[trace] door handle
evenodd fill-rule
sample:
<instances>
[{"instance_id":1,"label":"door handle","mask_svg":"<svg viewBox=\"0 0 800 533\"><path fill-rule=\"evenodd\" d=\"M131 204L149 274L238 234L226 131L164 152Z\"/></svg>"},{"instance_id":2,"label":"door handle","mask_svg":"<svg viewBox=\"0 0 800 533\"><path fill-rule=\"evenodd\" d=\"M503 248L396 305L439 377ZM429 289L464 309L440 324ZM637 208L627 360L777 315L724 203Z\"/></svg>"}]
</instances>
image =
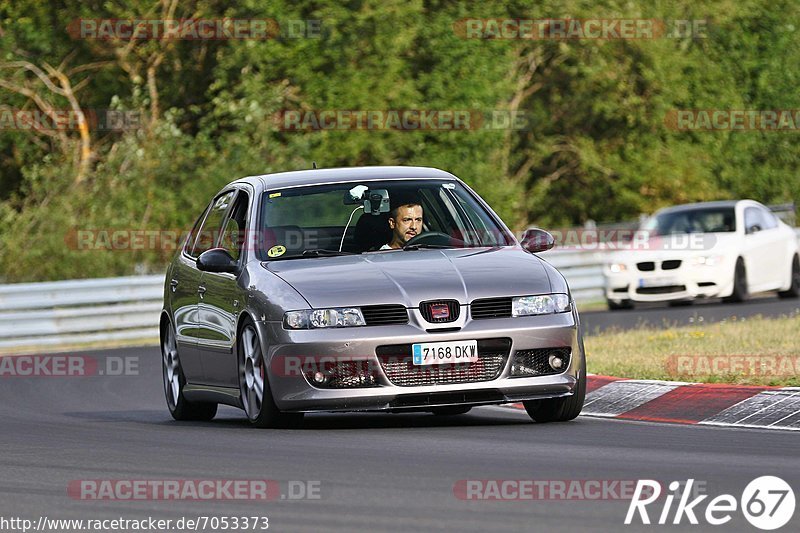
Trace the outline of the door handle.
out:
<instances>
[{"instance_id":1,"label":"door handle","mask_svg":"<svg viewBox=\"0 0 800 533\"><path fill-rule=\"evenodd\" d=\"M206 291L207 290L205 286L201 285L199 285L197 291L201 298L202 298Z\"/></svg>"},{"instance_id":2,"label":"door handle","mask_svg":"<svg viewBox=\"0 0 800 533\"><path fill-rule=\"evenodd\" d=\"M179 283L179 280L174 278L170 280L170 285L172 292L176 292L177 287Z\"/></svg>"}]
</instances>

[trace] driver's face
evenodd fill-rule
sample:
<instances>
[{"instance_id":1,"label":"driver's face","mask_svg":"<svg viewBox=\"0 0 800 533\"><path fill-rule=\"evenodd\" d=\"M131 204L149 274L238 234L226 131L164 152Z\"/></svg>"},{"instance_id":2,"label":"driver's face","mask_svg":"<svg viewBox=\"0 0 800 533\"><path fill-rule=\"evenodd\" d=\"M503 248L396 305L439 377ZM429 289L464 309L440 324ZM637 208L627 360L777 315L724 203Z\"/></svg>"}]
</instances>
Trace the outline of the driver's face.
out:
<instances>
[{"instance_id":1,"label":"driver's face","mask_svg":"<svg viewBox=\"0 0 800 533\"><path fill-rule=\"evenodd\" d=\"M390 245L394 247L399 247L405 245L407 241L417 235L422 231L423 211L421 205L411 205L409 206L402 206L398 208L396 218L389 218L389 224L393 231L393 237Z\"/></svg>"}]
</instances>

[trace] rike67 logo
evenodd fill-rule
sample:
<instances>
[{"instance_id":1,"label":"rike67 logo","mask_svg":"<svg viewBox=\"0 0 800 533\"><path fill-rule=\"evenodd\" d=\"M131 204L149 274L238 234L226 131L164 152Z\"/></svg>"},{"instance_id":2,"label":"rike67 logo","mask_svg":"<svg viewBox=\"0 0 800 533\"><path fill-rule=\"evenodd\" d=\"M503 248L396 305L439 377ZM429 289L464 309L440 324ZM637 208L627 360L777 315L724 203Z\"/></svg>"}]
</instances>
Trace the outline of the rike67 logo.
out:
<instances>
[{"instance_id":1,"label":"rike67 logo","mask_svg":"<svg viewBox=\"0 0 800 533\"><path fill-rule=\"evenodd\" d=\"M751 481L745 488L739 500L729 494L723 494L715 497L706 503L704 513L702 504L709 495L700 495L690 500L695 479L689 479L684 483L674 481L669 484L669 492L663 500L663 506L660 513L652 518L661 526L670 523L674 525L685 523L696 525L700 523L698 517L704 520L706 524L717 526L729 523L739 510L751 525L762 530L775 530L787 524L793 516L796 504L795 495L790 485L782 479L774 476L762 476ZM661 483L654 480L639 480L625 519L625 524L629 525L638 520L643 524L652 524L648 511L648 506L655 503L662 495ZM657 512L657 504L649 510ZM677 503L673 512L673 504L676 499Z\"/></svg>"}]
</instances>

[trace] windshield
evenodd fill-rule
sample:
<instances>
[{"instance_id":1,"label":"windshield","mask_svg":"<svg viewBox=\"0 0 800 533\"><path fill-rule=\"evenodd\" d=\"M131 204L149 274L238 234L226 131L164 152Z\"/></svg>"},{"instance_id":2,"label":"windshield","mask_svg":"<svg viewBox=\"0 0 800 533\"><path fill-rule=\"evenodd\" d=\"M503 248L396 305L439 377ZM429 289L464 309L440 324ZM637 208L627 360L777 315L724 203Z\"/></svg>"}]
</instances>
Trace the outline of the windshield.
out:
<instances>
[{"instance_id":1,"label":"windshield","mask_svg":"<svg viewBox=\"0 0 800 533\"><path fill-rule=\"evenodd\" d=\"M298 187L264 192L261 201L259 223L259 258L266 260L417 249L426 247L441 248L488 247L513 245L513 239L462 185L454 181L414 180L393 180L389 181L358 181L326 185Z\"/></svg>"},{"instance_id":2,"label":"windshield","mask_svg":"<svg viewBox=\"0 0 800 533\"><path fill-rule=\"evenodd\" d=\"M650 218L643 224L642 229L650 232L654 235L668 235L673 234L698 233L735 232L736 228L734 207L715 207L713 208L703 208L675 210L661 213Z\"/></svg>"}]
</instances>

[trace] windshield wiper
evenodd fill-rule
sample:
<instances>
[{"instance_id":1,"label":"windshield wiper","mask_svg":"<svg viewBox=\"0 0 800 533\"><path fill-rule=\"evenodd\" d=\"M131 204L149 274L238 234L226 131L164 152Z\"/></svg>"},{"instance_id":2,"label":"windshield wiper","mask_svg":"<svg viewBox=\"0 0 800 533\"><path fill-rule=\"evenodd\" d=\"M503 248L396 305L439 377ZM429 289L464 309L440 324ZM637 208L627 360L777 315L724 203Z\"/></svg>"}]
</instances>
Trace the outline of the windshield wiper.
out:
<instances>
[{"instance_id":1,"label":"windshield wiper","mask_svg":"<svg viewBox=\"0 0 800 533\"><path fill-rule=\"evenodd\" d=\"M335 250L325 249L310 249L302 251L301 257L320 257L350 255L354 255L352 252L348 252Z\"/></svg>"},{"instance_id":2,"label":"windshield wiper","mask_svg":"<svg viewBox=\"0 0 800 533\"><path fill-rule=\"evenodd\" d=\"M403 247L403 250L407 250L430 249L444 249L453 248L455 247L447 245L429 244L408 244Z\"/></svg>"}]
</instances>

